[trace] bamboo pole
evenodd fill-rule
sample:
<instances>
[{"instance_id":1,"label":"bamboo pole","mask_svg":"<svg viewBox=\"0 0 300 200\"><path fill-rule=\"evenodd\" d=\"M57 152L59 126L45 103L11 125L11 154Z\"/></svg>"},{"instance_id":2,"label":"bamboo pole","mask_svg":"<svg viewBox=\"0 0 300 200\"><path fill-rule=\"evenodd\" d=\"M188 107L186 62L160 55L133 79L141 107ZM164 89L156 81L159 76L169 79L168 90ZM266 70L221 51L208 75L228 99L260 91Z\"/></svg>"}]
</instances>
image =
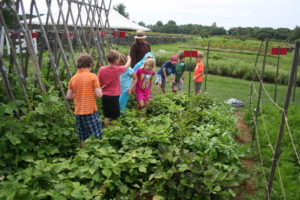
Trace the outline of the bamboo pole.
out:
<instances>
[{"instance_id":1,"label":"bamboo pole","mask_svg":"<svg viewBox=\"0 0 300 200\"><path fill-rule=\"evenodd\" d=\"M7 76L7 72L3 64L2 57L2 55L0 55L0 70L3 78L4 84L6 91L7 95L11 101L13 101L17 108L16 113L17 116L20 120L20 115L18 109L18 108L15 97L14 96L10 82Z\"/></svg>"},{"instance_id":2,"label":"bamboo pole","mask_svg":"<svg viewBox=\"0 0 300 200\"><path fill-rule=\"evenodd\" d=\"M207 84L207 80L209 65L209 60L210 46L210 41L209 39L207 51L206 61L206 65L204 69L205 73L205 79L204 92L206 92Z\"/></svg>"},{"instance_id":3,"label":"bamboo pole","mask_svg":"<svg viewBox=\"0 0 300 200\"><path fill-rule=\"evenodd\" d=\"M266 43L264 54L264 58L263 63L261 75L260 85L259 90L257 102L256 112L255 119L255 126L257 126L257 123L258 115L260 111L260 107L262 92L262 84L264 83L262 83L264 79L265 68L266 64L267 52L268 50L269 40L267 40ZM255 132L254 131L253 138L253 142L255 137Z\"/></svg>"},{"instance_id":4,"label":"bamboo pole","mask_svg":"<svg viewBox=\"0 0 300 200\"><path fill-rule=\"evenodd\" d=\"M288 112L290 101L292 91L294 83L295 83L295 73L297 72L298 60L300 46L300 42L296 42L295 45L294 55L292 67L290 74L287 91L286 90L286 95L285 99L284 108L282 112L281 122L280 125L277 139L276 146L274 154L272 163L271 172L269 178L267 190L265 195L265 199L268 200L270 199L274 177L277 166L280 153L281 144L284 132L286 121L286 119Z\"/></svg>"},{"instance_id":5,"label":"bamboo pole","mask_svg":"<svg viewBox=\"0 0 300 200\"><path fill-rule=\"evenodd\" d=\"M56 64L55 61L51 48L45 29L40 16L39 13L36 3L34 1L34 5L37 15L38 19L39 19L41 30L43 34L45 42L49 52L49 55L52 66L54 76L56 80L58 87L59 85L60 92L62 95L65 101L67 108L70 113L72 113L70 106L66 98L66 96L63 87L59 78L57 69L58 69Z\"/></svg>"},{"instance_id":6,"label":"bamboo pole","mask_svg":"<svg viewBox=\"0 0 300 200\"><path fill-rule=\"evenodd\" d=\"M83 24L82 19L80 14L78 14L76 21L76 27L79 21L80 21L82 35L83 37L83 39L85 43L87 51L90 55L91 51L90 53L90 44L88 42L85 31L83 27ZM81 13L82 5L83 4L77 4L78 12L79 13Z\"/></svg>"},{"instance_id":7,"label":"bamboo pole","mask_svg":"<svg viewBox=\"0 0 300 200\"><path fill-rule=\"evenodd\" d=\"M23 0L20 0L21 9L22 11L23 21L24 25L22 24L20 19L17 12L16 14L15 12L18 21L21 27L24 31L24 34L27 47L29 54L32 60L33 66L35 70L34 71L39 85L42 92L45 93L46 93L46 89L44 84L43 84L41 76L42 76L38 62L37 58L33 49L32 38L31 32L29 30L27 23L25 11L24 7Z\"/></svg>"},{"instance_id":8,"label":"bamboo pole","mask_svg":"<svg viewBox=\"0 0 300 200\"><path fill-rule=\"evenodd\" d=\"M277 89L278 81L279 71L280 57L280 45L278 48L278 53L277 62L276 71L275 82L274 97L274 102L276 102L277 96Z\"/></svg>"},{"instance_id":9,"label":"bamboo pole","mask_svg":"<svg viewBox=\"0 0 300 200\"><path fill-rule=\"evenodd\" d=\"M52 27L55 35L56 36L56 40L58 44L60 50L62 54L62 58L66 69L68 74L69 74L70 77L71 75L71 73L68 61L66 57L62 43L60 38L59 35L58 31L55 25L54 19L52 14L51 7L48 3L47 5L50 19L52 23ZM43 23L41 22L40 22L41 24ZM34 1L36 0L32 0Z\"/></svg>"},{"instance_id":10,"label":"bamboo pole","mask_svg":"<svg viewBox=\"0 0 300 200\"><path fill-rule=\"evenodd\" d=\"M249 103L252 104L253 89L255 76L255 71L259 58L260 54L264 41L262 40L260 44L260 45L259 49L257 53L255 62L252 72L252 79L250 89Z\"/></svg>"},{"instance_id":11,"label":"bamboo pole","mask_svg":"<svg viewBox=\"0 0 300 200\"><path fill-rule=\"evenodd\" d=\"M82 46L83 46L81 39L80 33L79 32L77 28L77 24L76 26L74 18L71 7L71 1L68 1L68 12L70 13L70 17L72 21L73 25L73 27L75 31L77 37L75 38L78 40L79 44L80 52L83 52Z\"/></svg>"},{"instance_id":12,"label":"bamboo pole","mask_svg":"<svg viewBox=\"0 0 300 200\"><path fill-rule=\"evenodd\" d=\"M9 32L4 19L3 15L2 8L0 8L0 22L4 28L6 34L10 45L11 47L11 54L14 61L15 66L18 74L18 79L20 83L21 89L22 89L25 100L25 102L27 106L28 110L31 110L31 106L29 102L28 95L25 84L24 77L22 71L22 70L19 65L18 59L16 55L16 52L14 48L14 45L11 38L9 36Z\"/></svg>"},{"instance_id":13,"label":"bamboo pole","mask_svg":"<svg viewBox=\"0 0 300 200\"><path fill-rule=\"evenodd\" d=\"M68 28L66 22L62 9L62 4L60 4L59 0L57 0L58 5L59 7L59 11L61 14L63 24L65 32L66 32L67 36L67 38L66 38L68 43L69 49L71 53L71 56L74 66L78 65L76 63L75 55L73 50L73 46L71 41L70 38L70 33ZM69 74L70 76L72 75L70 74ZM69 70L68 73L70 72Z\"/></svg>"}]
</instances>

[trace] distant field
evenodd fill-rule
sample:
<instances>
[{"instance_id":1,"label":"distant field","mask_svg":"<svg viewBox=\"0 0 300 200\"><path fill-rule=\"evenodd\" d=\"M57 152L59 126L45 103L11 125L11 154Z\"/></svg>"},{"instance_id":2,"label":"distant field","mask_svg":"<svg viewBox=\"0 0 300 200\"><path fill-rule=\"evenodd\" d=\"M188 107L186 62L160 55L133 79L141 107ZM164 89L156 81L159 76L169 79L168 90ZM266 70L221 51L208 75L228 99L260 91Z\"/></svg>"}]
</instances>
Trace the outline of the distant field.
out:
<instances>
[{"instance_id":1,"label":"distant field","mask_svg":"<svg viewBox=\"0 0 300 200\"><path fill-rule=\"evenodd\" d=\"M169 59L169 56L175 54L180 50L185 50L190 49L199 50L207 54L207 47L208 41L211 41L211 49L209 53L209 64L208 73L218 75L243 79L248 80L252 80L252 72L258 50L261 42L257 40L241 40L224 37L211 37L209 38L196 38L188 41L169 44L152 45L151 47L152 51L157 58L157 65L160 66ZM275 82L277 61L277 56L270 55L271 49L273 47L291 47L293 44L275 41L270 41L269 44L266 66L265 81L271 83ZM291 51L286 55L282 55L280 59L279 68L279 76L277 80L281 84L287 84L291 65L292 63L293 52ZM257 66L258 71L262 70L263 56L262 54L259 58ZM121 51L128 54L129 52L129 46L124 47L119 47ZM298 71L298 85L300 85L300 74ZM195 60L192 58L192 66L195 66ZM185 61L189 63L188 57ZM263 54L264 48L264 46L261 51ZM166 52L161 53L161 49Z\"/></svg>"}]
</instances>

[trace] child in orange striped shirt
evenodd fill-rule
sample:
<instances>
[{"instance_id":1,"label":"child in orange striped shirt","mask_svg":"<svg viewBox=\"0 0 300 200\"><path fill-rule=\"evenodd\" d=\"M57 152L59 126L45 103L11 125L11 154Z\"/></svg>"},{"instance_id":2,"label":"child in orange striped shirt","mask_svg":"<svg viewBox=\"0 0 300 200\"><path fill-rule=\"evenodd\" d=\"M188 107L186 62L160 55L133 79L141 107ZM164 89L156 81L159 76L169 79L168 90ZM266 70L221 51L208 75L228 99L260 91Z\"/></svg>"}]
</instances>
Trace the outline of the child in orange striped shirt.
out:
<instances>
[{"instance_id":1,"label":"child in orange striped shirt","mask_svg":"<svg viewBox=\"0 0 300 200\"><path fill-rule=\"evenodd\" d=\"M71 79L68 85L68 90L66 95L67 99L74 99L75 109L76 124L81 146L84 146L84 142L90 135L94 135L96 138L100 138L102 133L101 130L101 123L97 109L96 101L96 97L102 97L102 91L98 79L96 75L90 72L93 65L93 57L88 54L80 54L77 60L77 72Z\"/></svg>"}]
</instances>

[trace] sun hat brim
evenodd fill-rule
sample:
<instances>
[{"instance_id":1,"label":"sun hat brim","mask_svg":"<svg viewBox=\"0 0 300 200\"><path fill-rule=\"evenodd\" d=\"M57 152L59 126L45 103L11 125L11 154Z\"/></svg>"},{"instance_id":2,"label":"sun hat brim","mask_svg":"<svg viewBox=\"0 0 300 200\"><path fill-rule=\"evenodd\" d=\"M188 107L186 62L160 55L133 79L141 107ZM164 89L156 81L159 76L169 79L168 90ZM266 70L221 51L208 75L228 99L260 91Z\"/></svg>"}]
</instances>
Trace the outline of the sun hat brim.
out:
<instances>
[{"instance_id":1,"label":"sun hat brim","mask_svg":"<svg viewBox=\"0 0 300 200\"><path fill-rule=\"evenodd\" d=\"M145 36L134 36L135 39L144 39L148 36L143 35Z\"/></svg>"}]
</instances>

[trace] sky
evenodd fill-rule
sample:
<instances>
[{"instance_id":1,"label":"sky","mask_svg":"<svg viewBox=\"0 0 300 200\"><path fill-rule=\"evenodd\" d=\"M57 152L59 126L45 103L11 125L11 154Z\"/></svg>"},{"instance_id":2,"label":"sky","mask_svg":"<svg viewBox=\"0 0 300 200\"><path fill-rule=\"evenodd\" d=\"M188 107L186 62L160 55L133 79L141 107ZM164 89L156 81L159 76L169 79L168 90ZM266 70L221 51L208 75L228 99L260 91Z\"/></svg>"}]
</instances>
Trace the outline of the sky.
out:
<instances>
[{"instance_id":1,"label":"sky","mask_svg":"<svg viewBox=\"0 0 300 200\"><path fill-rule=\"evenodd\" d=\"M243 27L255 27L289 28L293 30L296 26L300 26L300 0L204 0L153 0L149 1L135 0L112 0L112 5L122 3L126 6L126 10L129 14L130 20L137 22L143 21L146 25L153 24L160 20L165 24L170 20L174 20L178 25L191 23L192 24L211 25L216 21L217 26L221 26L227 29L240 26Z\"/></svg>"}]
</instances>

